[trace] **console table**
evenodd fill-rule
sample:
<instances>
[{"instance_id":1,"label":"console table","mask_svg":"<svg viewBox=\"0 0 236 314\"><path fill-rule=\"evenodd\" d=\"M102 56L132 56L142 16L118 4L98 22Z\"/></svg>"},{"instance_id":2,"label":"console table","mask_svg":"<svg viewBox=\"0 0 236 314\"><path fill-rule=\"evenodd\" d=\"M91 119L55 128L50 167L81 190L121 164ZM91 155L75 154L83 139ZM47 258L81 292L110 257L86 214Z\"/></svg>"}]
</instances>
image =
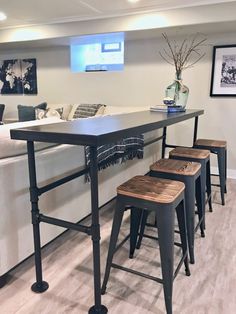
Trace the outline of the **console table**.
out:
<instances>
[{"instance_id":1,"label":"console table","mask_svg":"<svg viewBox=\"0 0 236 314\"><path fill-rule=\"evenodd\" d=\"M162 156L164 156L166 147L174 147L176 146L166 144L166 131L167 127L176 123L193 118L195 118L194 131L194 142L197 136L198 117L205 112L202 110L185 110L187 112L166 114L168 113L146 111L101 117L95 119L86 119L78 120L62 123L37 126L11 130L11 138L14 139L27 141L28 161L30 185L30 195L34 241L35 257L36 281L31 288L34 292L45 292L48 288L48 283L43 280L42 273L41 250L39 223L43 222L83 232L91 236L93 245L93 263L94 285L94 305L90 308L88 313L93 314L104 314L108 312L107 308L101 303L100 253L100 232L98 202L98 174L97 147L104 144L113 143L123 138L142 134L154 130L162 128L164 134L155 140L162 140ZM38 202L39 196L46 192L88 172L90 173L91 183L91 209L92 223L89 227L40 214L38 206ZM89 146L90 148L91 162L90 167L42 187L38 187L37 183L34 146L34 141Z\"/></svg>"}]
</instances>

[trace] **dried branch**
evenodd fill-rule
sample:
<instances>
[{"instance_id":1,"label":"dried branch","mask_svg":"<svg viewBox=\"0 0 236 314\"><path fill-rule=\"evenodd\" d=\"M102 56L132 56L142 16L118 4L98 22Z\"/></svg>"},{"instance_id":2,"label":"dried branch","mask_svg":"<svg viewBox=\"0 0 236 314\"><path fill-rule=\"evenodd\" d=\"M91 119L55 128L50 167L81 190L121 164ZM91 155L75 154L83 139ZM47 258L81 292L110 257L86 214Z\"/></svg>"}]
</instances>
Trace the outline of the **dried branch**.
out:
<instances>
[{"instance_id":1,"label":"dried branch","mask_svg":"<svg viewBox=\"0 0 236 314\"><path fill-rule=\"evenodd\" d=\"M194 65L205 56L205 53L202 53L200 48L204 47L206 42L206 38L201 38L199 33L195 34L192 38L186 38L179 44L174 40L172 43L169 39L166 33L163 33L162 35L166 42L168 48L163 48L163 50L159 53L163 60L170 64L175 66L176 73L178 75L184 70L193 66Z\"/></svg>"}]
</instances>

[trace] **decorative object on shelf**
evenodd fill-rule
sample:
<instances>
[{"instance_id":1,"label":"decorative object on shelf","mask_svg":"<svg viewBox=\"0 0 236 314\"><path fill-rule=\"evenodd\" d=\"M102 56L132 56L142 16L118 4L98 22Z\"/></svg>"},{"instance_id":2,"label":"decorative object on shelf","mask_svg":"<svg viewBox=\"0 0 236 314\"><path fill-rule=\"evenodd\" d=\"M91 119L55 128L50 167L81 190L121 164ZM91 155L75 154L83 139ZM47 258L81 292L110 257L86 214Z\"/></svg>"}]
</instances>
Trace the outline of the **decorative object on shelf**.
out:
<instances>
[{"instance_id":1,"label":"decorative object on shelf","mask_svg":"<svg viewBox=\"0 0 236 314\"><path fill-rule=\"evenodd\" d=\"M176 71L176 76L174 82L167 87L165 93L166 97L172 98L174 100L174 104L178 106L183 106L181 107L185 108L187 101L189 93L189 88L185 85L183 84L181 75L182 73L183 72L177 73Z\"/></svg>"},{"instance_id":2,"label":"decorative object on shelf","mask_svg":"<svg viewBox=\"0 0 236 314\"><path fill-rule=\"evenodd\" d=\"M28 94L32 95L33 94L37 94L37 83L36 62L36 58L31 58L29 59L18 59L4 60L0 61L0 94Z\"/></svg>"},{"instance_id":3,"label":"decorative object on shelf","mask_svg":"<svg viewBox=\"0 0 236 314\"><path fill-rule=\"evenodd\" d=\"M165 97L163 100L163 103L166 105L175 105L175 100L173 98L169 97Z\"/></svg>"},{"instance_id":4,"label":"decorative object on shelf","mask_svg":"<svg viewBox=\"0 0 236 314\"><path fill-rule=\"evenodd\" d=\"M173 83L167 87L166 91L165 96L173 100L175 105L185 108L187 101L189 93L188 87L183 84L182 79L182 71L193 66L195 64L201 59L205 56L205 53L201 53L200 48L206 43L206 38L201 38L201 35L198 33L191 37L185 38L182 42L178 43L174 40L173 42L170 41L166 33L161 34L165 40L168 46L159 52L160 56L168 63L175 66L175 79Z\"/></svg>"},{"instance_id":5,"label":"decorative object on shelf","mask_svg":"<svg viewBox=\"0 0 236 314\"><path fill-rule=\"evenodd\" d=\"M236 45L223 45L219 46L214 46L213 53L212 72L211 79L211 83L210 96L229 97L236 96Z\"/></svg>"},{"instance_id":6,"label":"decorative object on shelf","mask_svg":"<svg viewBox=\"0 0 236 314\"><path fill-rule=\"evenodd\" d=\"M155 106L151 106L150 108L150 111L153 111L169 113L183 112L187 111L182 106L178 105L159 105Z\"/></svg>"}]
</instances>

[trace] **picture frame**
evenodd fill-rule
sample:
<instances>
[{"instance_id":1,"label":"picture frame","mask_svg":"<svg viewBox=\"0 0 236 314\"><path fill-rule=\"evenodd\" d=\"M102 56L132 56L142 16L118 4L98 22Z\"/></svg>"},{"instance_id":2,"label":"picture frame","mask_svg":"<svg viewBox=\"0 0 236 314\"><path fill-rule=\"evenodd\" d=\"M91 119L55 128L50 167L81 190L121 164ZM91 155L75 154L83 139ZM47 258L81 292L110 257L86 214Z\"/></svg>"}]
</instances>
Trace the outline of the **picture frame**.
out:
<instances>
[{"instance_id":1,"label":"picture frame","mask_svg":"<svg viewBox=\"0 0 236 314\"><path fill-rule=\"evenodd\" d=\"M38 93L37 82L37 64L35 58L27 58L25 59L14 59L0 60L0 95L35 95Z\"/></svg>"},{"instance_id":2,"label":"picture frame","mask_svg":"<svg viewBox=\"0 0 236 314\"><path fill-rule=\"evenodd\" d=\"M214 46L213 50L212 69L211 78L210 97L236 97L236 44L234 45L228 45Z\"/></svg>"}]
</instances>

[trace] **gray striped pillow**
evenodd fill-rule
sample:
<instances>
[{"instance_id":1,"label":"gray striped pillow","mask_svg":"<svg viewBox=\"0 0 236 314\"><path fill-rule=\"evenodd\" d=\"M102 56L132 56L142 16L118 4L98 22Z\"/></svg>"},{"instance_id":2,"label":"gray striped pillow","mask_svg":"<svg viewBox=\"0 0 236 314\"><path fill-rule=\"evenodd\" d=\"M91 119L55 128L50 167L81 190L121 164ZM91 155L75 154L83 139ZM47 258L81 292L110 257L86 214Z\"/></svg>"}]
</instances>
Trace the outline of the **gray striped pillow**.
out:
<instances>
[{"instance_id":1,"label":"gray striped pillow","mask_svg":"<svg viewBox=\"0 0 236 314\"><path fill-rule=\"evenodd\" d=\"M102 104L81 104L79 105L78 105L74 113L73 118L74 119L81 118L85 118L90 117L96 115L97 112L100 107L104 105Z\"/></svg>"}]
</instances>

